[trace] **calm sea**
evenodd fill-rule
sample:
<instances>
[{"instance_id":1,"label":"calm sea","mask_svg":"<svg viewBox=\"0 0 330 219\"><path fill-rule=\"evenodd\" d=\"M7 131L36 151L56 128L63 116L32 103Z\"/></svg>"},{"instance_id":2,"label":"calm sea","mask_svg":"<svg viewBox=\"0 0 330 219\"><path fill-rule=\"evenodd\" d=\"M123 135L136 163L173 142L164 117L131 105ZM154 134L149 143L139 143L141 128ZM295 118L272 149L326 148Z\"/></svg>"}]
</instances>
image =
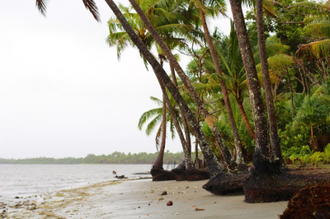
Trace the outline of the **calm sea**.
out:
<instances>
[{"instance_id":1,"label":"calm sea","mask_svg":"<svg viewBox=\"0 0 330 219\"><path fill-rule=\"evenodd\" d=\"M8 165L4 164L0 166L0 202L10 202L15 200L15 197L23 197L38 196L46 194L50 194L65 189L77 188L104 181L116 180L115 175L112 171L116 171L117 175L124 175L129 178L151 177L150 176L149 172L151 168L152 164L137 165L139 164L129 165L112 164L110 165L105 164L99 165L39 165Z\"/></svg>"}]
</instances>

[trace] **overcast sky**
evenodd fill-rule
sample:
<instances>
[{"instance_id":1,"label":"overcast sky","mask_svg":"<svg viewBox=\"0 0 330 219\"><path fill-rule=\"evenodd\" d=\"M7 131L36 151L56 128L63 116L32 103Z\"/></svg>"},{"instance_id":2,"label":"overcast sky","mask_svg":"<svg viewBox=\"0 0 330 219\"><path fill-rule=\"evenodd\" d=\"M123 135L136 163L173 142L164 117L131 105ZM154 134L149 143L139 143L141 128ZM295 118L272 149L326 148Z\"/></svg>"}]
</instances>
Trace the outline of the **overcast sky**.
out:
<instances>
[{"instance_id":1,"label":"overcast sky","mask_svg":"<svg viewBox=\"0 0 330 219\"><path fill-rule=\"evenodd\" d=\"M148 138L144 131L137 130L137 123L142 113L157 106L148 97L153 96L161 98L160 88L152 71L147 71L136 49L128 49L122 54L122 58L118 62L115 48L109 48L105 41L108 34L107 21L113 15L104 0L96 0L100 13L102 23L97 23L89 12L85 9L81 0L52 0L47 3L47 17L42 16L35 7L35 0L0 0L0 158L57 157L83 157L90 153L98 155L111 153L115 151L136 153L144 151L150 153L156 152L154 140L154 134ZM167 141L167 149L173 152L182 151L178 140L172 141L168 136ZM228 26L229 20L221 19L222 25Z\"/></svg>"}]
</instances>

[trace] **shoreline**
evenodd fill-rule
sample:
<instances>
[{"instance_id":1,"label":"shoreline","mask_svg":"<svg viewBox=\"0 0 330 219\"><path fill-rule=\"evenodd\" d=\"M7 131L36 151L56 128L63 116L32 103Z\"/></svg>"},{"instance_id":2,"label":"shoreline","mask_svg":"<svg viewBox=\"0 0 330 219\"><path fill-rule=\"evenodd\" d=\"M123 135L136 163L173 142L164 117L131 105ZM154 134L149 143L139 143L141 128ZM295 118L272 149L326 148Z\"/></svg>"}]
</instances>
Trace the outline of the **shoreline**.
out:
<instances>
[{"instance_id":1,"label":"shoreline","mask_svg":"<svg viewBox=\"0 0 330 219\"><path fill-rule=\"evenodd\" d=\"M48 197L44 197L41 201L36 201L18 200L26 204L15 208L7 207L7 213L8 218L52 218L60 219L69 218L159 218L222 218L245 219L249 218L260 219L273 219L278 217L285 209L287 205L287 201L272 203L258 203L254 204L244 203L244 195L222 196L216 196L204 190L202 187L208 180L190 182L186 181L168 181L154 182L149 179L137 179L135 180L123 180L109 181L98 183L92 185L74 189L62 190ZM167 206L167 201L173 201L173 206Z\"/></svg>"}]
</instances>

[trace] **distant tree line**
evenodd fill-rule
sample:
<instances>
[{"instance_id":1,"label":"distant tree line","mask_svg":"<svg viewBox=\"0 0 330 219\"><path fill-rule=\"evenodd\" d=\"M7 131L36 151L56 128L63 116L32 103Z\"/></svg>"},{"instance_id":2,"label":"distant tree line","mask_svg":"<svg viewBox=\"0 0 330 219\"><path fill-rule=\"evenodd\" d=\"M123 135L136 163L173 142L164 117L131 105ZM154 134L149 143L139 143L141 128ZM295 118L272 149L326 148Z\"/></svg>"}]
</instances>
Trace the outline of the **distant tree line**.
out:
<instances>
[{"instance_id":1,"label":"distant tree line","mask_svg":"<svg viewBox=\"0 0 330 219\"><path fill-rule=\"evenodd\" d=\"M99 155L89 154L83 158L65 157L67 158L55 158L41 157L37 158L15 159L4 159L0 158L0 164L151 164L157 159L158 152L152 153L140 152L142 153L133 153L135 154L130 153L126 154L122 152L118 152L116 151L111 154L107 155ZM183 158L183 152L173 153L166 151L164 159L164 163L179 163Z\"/></svg>"}]
</instances>

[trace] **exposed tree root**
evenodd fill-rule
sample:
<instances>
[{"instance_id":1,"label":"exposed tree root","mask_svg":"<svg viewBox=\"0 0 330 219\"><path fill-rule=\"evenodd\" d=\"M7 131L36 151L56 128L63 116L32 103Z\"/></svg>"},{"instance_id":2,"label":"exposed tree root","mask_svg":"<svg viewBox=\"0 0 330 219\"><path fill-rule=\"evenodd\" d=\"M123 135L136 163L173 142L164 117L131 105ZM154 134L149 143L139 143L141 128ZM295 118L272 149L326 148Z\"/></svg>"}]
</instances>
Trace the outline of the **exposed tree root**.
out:
<instances>
[{"instance_id":1,"label":"exposed tree root","mask_svg":"<svg viewBox=\"0 0 330 219\"><path fill-rule=\"evenodd\" d=\"M279 162L271 162L267 159L255 153L254 158L254 166L251 170L249 176L243 180L243 186L245 198L245 201L249 203L264 202L272 202L288 200L292 197L301 189L305 187L319 184L325 182L329 180L329 176L305 175L301 175L293 174L287 171L281 171Z\"/></svg>"},{"instance_id":2,"label":"exposed tree root","mask_svg":"<svg viewBox=\"0 0 330 219\"><path fill-rule=\"evenodd\" d=\"M272 202L288 200L297 192L302 188L308 185L310 185L304 176L292 175L294 174L280 173L282 174L272 175L261 174L257 175L251 174L243 181L243 186L245 198L245 201L249 203Z\"/></svg>"},{"instance_id":3,"label":"exposed tree root","mask_svg":"<svg viewBox=\"0 0 330 219\"><path fill-rule=\"evenodd\" d=\"M150 173L152 176L152 180L155 181L163 181L172 180L176 180L177 178L176 174L171 171L167 171L163 169L155 168L153 167L150 172Z\"/></svg>"},{"instance_id":4,"label":"exposed tree root","mask_svg":"<svg viewBox=\"0 0 330 219\"><path fill-rule=\"evenodd\" d=\"M187 170L186 169L185 173L187 177L187 180L190 181L197 181L201 180L210 179L210 175L209 171L208 171L204 169L199 169L191 168Z\"/></svg>"},{"instance_id":5,"label":"exposed tree root","mask_svg":"<svg viewBox=\"0 0 330 219\"><path fill-rule=\"evenodd\" d=\"M287 208L280 217L282 219L325 219L330 218L330 182L326 183L328 184L318 185L312 186L301 189L289 202Z\"/></svg>"},{"instance_id":6,"label":"exposed tree root","mask_svg":"<svg viewBox=\"0 0 330 219\"><path fill-rule=\"evenodd\" d=\"M203 186L204 189L216 195L235 194L243 194L243 188L242 183L243 179L247 177L248 176L248 172L247 172L232 174L222 172L213 177L204 185Z\"/></svg>"},{"instance_id":7,"label":"exposed tree root","mask_svg":"<svg viewBox=\"0 0 330 219\"><path fill-rule=\"evenodd\" d=\"M187 170L186 170L185 166L182 167L173 169L173 170L171 171L175 173L177 177L177 181L182 181L186 180L191 181L196 181L208 179L210 178L210 172L204 169L199 169L191 168Z\"/></svg>"},{"instance_id":8,"label":"exposed tree root","mask_svg":"<svg viewBox=\"0 0 330 219\"><path fill-rule=\"evenodd\" d=\"M177 177L176 180L179 181L183 181L187 180L186 171L186 169L185 168L181 169L176 168L171 170L173 171L171 172L175 173L176 177Z\"/></svg>"}]
</instances>

